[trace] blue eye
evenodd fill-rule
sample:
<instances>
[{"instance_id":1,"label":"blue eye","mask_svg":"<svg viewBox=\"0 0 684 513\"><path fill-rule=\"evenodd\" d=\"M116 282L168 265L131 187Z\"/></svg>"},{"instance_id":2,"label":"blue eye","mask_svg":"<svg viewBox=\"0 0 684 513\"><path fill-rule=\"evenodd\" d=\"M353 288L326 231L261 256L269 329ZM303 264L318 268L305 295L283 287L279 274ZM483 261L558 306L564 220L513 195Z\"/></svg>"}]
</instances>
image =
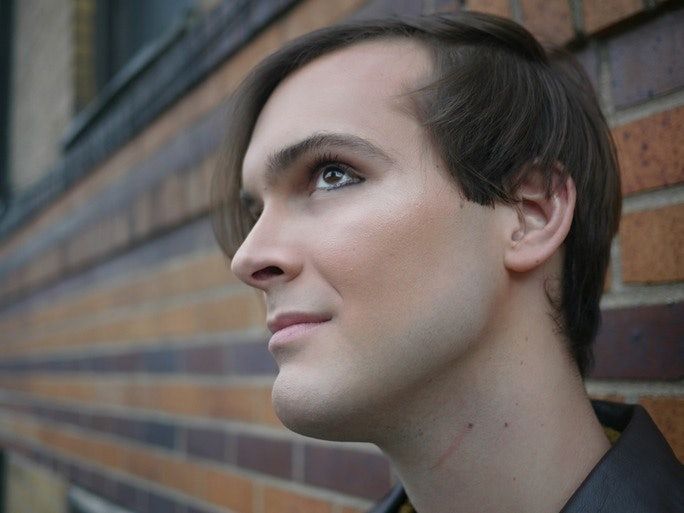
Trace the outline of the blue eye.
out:
<instances>
[{"instance_id":1,"label":"blue eye","mask_svg":"<svg viewBox=\"0 0 684 513\"><path fill-rule=\"evenodd\" d=\"M330 190L363 181L344 165L340 163L330 162L317 167L316 172L315 189L319 190Z\"/></svg>"}]
</instances>

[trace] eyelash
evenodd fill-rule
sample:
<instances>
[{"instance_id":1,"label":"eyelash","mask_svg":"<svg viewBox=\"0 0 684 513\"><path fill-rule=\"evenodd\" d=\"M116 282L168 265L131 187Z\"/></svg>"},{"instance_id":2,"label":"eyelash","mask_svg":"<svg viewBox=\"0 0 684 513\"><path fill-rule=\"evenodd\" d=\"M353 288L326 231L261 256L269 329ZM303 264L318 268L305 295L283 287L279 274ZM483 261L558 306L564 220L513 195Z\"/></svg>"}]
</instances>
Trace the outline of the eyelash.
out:
<instances>
[{"instance_id":1,"label":"eyelash","mask_svg":"<svg viewBox=\"0 0 684 513\"><path fill-rule=\"evenodd\" d=\"M311 183L314 183L324 168L330 165L336 165L354 179L354 181L342 183L338 185L334 185L321 189L314 189L317 190L330 191L347 186L357 184L364 181L363 179L356 174L351 166L343 162L339 156L330 153L326 153L315 157L311 163L307 166L308 175L310 178Z\"/></svg>"},{"instance_id":2,"label":"eyelash","mask_svg":"<svg viewBox=\"0 0 684 513\"><path fill-rule=\"evenodd\" d=\"M309 184L314 183L319 174L326 166L333 165L337 165L356 180L352 182L348 182L337 185L330 186L324 189L315 189L328 192L343 187L360 183L365 180L356 174L351 166L343 162L338 155L330 153L325 153L314 157L310 164L306 165L306 174L309 178ZM257 213L250 213L253 222L257 221L261 215L261 211Z\"/></svg>"}]
</instances>

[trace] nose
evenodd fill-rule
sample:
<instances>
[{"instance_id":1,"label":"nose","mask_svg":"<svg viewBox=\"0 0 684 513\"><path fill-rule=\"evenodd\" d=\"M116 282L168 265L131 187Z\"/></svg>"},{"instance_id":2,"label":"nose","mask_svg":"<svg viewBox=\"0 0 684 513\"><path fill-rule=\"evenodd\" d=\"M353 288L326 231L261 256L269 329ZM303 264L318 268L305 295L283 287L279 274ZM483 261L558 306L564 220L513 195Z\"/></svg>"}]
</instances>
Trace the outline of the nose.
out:
<instances>
[{"instance_id":1,"label":"nose","mask_svg":"<svg viewBox=\"0 0 684 513\"><path fill-rule=\"evenodd\" d=\"M235 253L231 262L231 270L240 280L252 287L260 289L266 292L274 285L292 280L301 272L303 264L301 254L293 237L288 236L284 229L283 223L277 221L275 216L267 215L265 210L242 244Z\"/></svg>"}]
</instances>

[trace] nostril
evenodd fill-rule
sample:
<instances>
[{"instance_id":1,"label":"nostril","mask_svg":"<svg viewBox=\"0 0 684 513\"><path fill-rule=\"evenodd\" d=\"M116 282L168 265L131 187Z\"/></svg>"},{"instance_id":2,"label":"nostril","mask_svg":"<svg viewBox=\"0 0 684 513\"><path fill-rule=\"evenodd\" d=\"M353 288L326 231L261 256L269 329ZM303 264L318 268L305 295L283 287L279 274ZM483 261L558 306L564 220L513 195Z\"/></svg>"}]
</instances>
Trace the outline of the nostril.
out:
<instances>
[{"instance_id":1,"label":"nostril","mask_svg":"<svg viewBox=\"0 0 684 513\"><path fill-rule=\"evenodd\" d=\"M284 273L279 267L275 266L269 266L253 273L252 278L256 280L261 280L266 279L270 277L280 275Z\"/></svg>"}]
</instances>

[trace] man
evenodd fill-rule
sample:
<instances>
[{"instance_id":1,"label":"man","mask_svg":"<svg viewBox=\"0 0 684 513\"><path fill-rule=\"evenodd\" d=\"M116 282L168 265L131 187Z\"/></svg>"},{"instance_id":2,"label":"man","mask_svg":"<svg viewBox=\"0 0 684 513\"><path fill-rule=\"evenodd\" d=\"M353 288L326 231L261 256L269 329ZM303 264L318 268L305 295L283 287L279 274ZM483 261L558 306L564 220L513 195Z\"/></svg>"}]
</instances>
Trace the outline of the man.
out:
<instances>
[{"instance_id":1,"label":"man","mask_svg":"<svg viewBox=\"0 0 684 513\"><path fill-rule=\"evenodd\" d=\"M596 403L601 425L581 381L589 363L609 249L620 213L619 179L610 134L586 79L563 58L548 55L524 29L509 21L485 15L467 15L373 22L329 28L303 37L263 61L237 91L224 164L216 176L216 231L238 278L263 292L272 337L268 345L280 369L272 391L275 410L287 428L322 439L373 442L388 456L402 482L375 511L390 511L414 507L419 513L603 511L682 511L682 467L642 408ZM612 448L607 432L620 437Z\"/></svg>"}]
</instances>

